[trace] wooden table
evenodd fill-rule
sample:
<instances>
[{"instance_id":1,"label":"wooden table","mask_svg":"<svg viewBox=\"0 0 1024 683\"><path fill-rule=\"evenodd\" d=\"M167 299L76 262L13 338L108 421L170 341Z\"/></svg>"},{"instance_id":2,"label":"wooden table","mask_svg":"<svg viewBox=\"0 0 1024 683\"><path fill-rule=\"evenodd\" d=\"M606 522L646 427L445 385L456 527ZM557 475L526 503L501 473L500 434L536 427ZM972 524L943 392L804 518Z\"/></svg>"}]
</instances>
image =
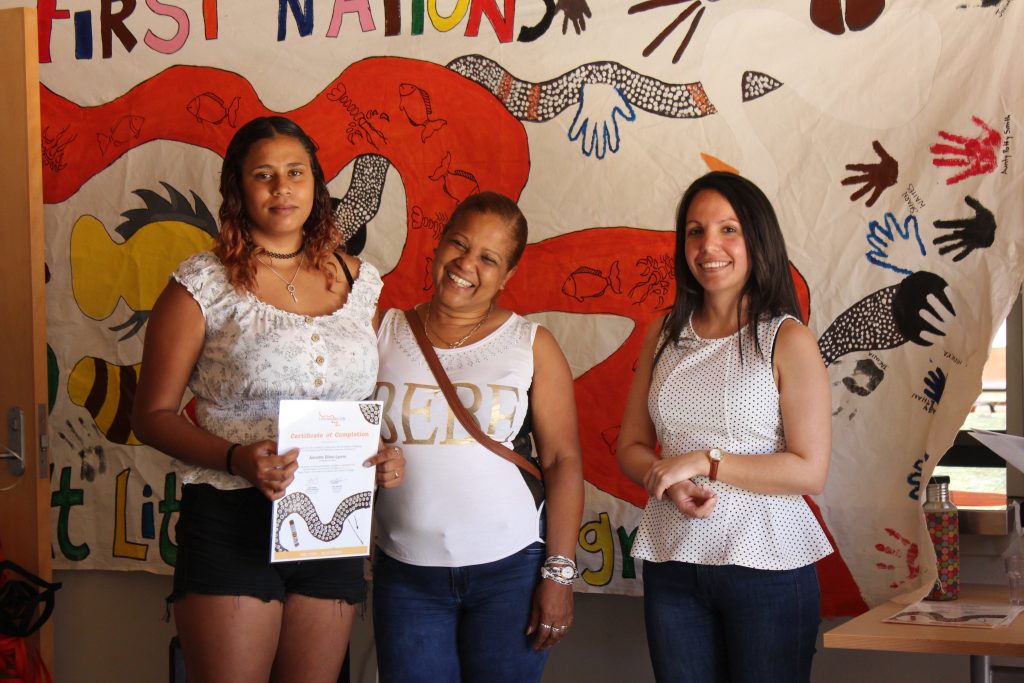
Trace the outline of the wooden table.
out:
<instances>
[{"instance_id":1,"label":"wooden table","mask_svg":"<svg viewBox=\"0 0 1024 683\"><path fill-rule=\"evenodd\" d=\"M906 606L889 601L824 633L825 648L852 649L914 653L930 653L970 655L971 683L991 683L992 676L991 656L1024 657L1024 614L1019 615L1008 627L991 629L883 623L883 619L890 617ZM960 598L966 601L1004 604L1008 601L1006 585L965 585L961 586Z\"/></svg>"}]
</instances>

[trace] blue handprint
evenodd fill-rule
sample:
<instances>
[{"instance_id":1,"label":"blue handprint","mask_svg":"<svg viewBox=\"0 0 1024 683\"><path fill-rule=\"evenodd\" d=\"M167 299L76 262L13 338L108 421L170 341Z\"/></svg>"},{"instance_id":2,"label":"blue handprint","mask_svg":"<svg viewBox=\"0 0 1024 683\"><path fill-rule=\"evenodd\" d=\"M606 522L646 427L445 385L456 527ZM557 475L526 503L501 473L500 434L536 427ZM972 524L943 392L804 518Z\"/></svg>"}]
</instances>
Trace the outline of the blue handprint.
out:
<instances>
[{"instance_id":1,"label":"blue handprint","mask_svg":"<svg viewBox=\"0 0 1024 683\"><path fill-rule=\"evenodd\" d=\"M920 237L917 217L913 214L909 215L901 226L893 213L887 212L884 217L884 225L875 220L870 222L866 238L871 249L865 254L869 262L880 267L905 275L912 274L913 270L895 264L889 261L889 247L898 239L911 240L911 231L922 256L926 254L925 247Z\"/></svg>"},{"instance_id":2,"label":"blue handprint","mask_svg":"<svg viewBox=\"0 0 1024 683\"><path fill-rule=\"evenodd\" d=\"M598 159L603 159L607 151L618 152L620 141L617 117L630 122L635 120L636 114L632 106L619 89L605 84L584 84L581 88L577 111L568 132L569 141L580 139L582 153L588 157L595 154Z\"/></svg>"},{"instance_id":3,"label":"blue handprint","mask_svg":"<svg viewBox=\"0 0 1024 683\"><path fill-rule=\"evenodd\" d=\"M939 403L943 394L946 383L946 377L944 372L941 367L937 367L933 370L929 370L924 379L925 389L923 394L936 403Z\"/></svg>"}]
</instances>

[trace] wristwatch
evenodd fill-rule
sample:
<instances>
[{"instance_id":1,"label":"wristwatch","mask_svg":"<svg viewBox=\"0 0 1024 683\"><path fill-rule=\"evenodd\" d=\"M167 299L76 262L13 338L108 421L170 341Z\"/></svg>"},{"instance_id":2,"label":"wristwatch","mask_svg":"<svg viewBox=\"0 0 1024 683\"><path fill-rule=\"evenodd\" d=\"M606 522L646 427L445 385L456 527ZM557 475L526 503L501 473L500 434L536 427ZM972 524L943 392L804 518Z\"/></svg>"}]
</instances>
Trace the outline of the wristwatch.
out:
<instances>
[{"instance_id":1,"label":"wristwatch","mask_svg":"<svg viewBox=\"0 0 1024 683\"><path fill-rule=\"evenodd\" d=\"M707 455L710 462L710 469L708 477L710 481L716 481L717 479L718 471L720 463L723 457L723 452L717 448L713 448L708 451Z\"/></svg>"},{"instance_id":2,"label":"wristwatch","mask_svg":"<svg viewBox=\"0 0 1024 683\"><path fill-rule=\"evenodd\" d=\"M578 577L578 571L575 566L567 565L554 569L554 570L563 580L572 581Z\"/></svg>"},{"instance_id":3,"label":"wristwatch","mask_svg":"<svg viewBox=\"0 0 1024 683\"><path fill-rule=\"evenodd\" d=\"M546 559L540 571L541 577L562 585L568 586L572 586L574 581L580 575L576 564L571 558L560 555L553 555Z\"/></svg>"}]
</instances>

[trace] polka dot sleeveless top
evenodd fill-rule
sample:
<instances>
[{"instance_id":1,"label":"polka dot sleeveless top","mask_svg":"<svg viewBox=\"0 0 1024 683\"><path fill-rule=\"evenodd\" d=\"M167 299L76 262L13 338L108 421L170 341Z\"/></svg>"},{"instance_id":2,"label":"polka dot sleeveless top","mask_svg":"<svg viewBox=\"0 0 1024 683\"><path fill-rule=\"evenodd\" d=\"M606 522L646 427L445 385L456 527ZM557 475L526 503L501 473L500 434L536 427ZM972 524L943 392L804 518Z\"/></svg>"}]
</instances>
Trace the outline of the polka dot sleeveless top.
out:
<instances>
[{"instance_id":1,"label":"polka dot sleeveless top","mask_svg":"<svg viewBox=\"0 0 1024 683\"><path fill-rule=\"evenodd\" d=\"M677 344L668 344L654 372L647 403L664 456L717 447L732 453L767 454L785 450L778 391L772 369L774 342L781 325L790 315L760 321L758 327L759 353L748 330L722 339L701 339L688 323ZM831 553L832 547L802 496L758 494L698 475L693 481L710 484L719 497L715 510L706 520L683 516L669 500L648 500L632 550L632 557L654 562L675 561L711 565L731 564L766 570L794 569L812 563Z\"/></svg>"}]
</instances>

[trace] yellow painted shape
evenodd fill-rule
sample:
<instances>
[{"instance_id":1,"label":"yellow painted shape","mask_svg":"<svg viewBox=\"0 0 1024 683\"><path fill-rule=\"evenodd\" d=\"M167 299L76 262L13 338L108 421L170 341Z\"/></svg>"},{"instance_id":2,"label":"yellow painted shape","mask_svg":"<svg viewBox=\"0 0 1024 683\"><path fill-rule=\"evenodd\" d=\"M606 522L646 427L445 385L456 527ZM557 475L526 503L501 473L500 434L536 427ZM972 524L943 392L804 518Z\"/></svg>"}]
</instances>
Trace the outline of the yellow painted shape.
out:
<instances>
[{"instance_id":1,"label":"yellow painted shape","mask_svg":"<svg viewBox=\"0 0 1024 683\"><path fill-rule=\"evenodd\" d=\"M121 298L135 311L149 311L166 285L168 278L182 260L198 252L210 249L215 241L211 236L195 226L178 221L160 221L146 225L123 243L115 242L100 220L85 214L76 221L71 237L72 288L75 299L84 314L96 320L102 320L111 315Z\"/></svg>"},{"instance_id":2,"label":"yellow painted shape","mask_svg":"<svg viewBox=\"0 0 1024 683\"><path fill-rule=\"evenodd\" d=\"M615 562L614 540L609 515L601 512L598 520L591 521L583 525L580 529L578 537L579 545L585 550L592 553L599 553L603 559L600 568L595 571L585 567L580 575L589 586L604 586L609 584L612 578Z\"/></svg>"},{"instance_id":3,"label":"yellow painted shape","mask_svg":"<svg viewBox=\"0 0 1024 683\"><path fill-rule=\"evenodd\" d=\"M106 391L98 414L93 414L93 418L98 428L106 437L113 423L120 405L120 376L123 371L134 371L137 381L141 364L130 366L120 366L105 362L108 371ZM68 397L77 405L84 407L96 381L95 365L96 359L87 356L78 361L68 377ZM126 444L130 445L142 445L131 430Z\"/></svg>"},{"instance_id":4,"label":"yellow painted shape","mask_svg":"<svg viewBox=\"0 0 1024 683\"><path fill-rule=\"evenodd\" d=\"M114 557L144 561L147 557L148 545L127 541L126 507L127 503L127 484L131 473L131 469L126 469L117 475L116 480L115 521L114 548L112 553Z\"/></svg>"},{"instance_id":5,"label":"yellow painted shape","mask_svg":"<svg viewBox=\"0 0 1024 683\"><path fill-rule=\"evenodd\" d=\"M452 30L461 22L469 8L470 4L470 0L459 0L452 12L452 14L446 17L440 15L437 9L437 0L428 0L427 7L428 11L428 15L432 24L438 31L445 32Z\"/></svg>"}]
</instances>

